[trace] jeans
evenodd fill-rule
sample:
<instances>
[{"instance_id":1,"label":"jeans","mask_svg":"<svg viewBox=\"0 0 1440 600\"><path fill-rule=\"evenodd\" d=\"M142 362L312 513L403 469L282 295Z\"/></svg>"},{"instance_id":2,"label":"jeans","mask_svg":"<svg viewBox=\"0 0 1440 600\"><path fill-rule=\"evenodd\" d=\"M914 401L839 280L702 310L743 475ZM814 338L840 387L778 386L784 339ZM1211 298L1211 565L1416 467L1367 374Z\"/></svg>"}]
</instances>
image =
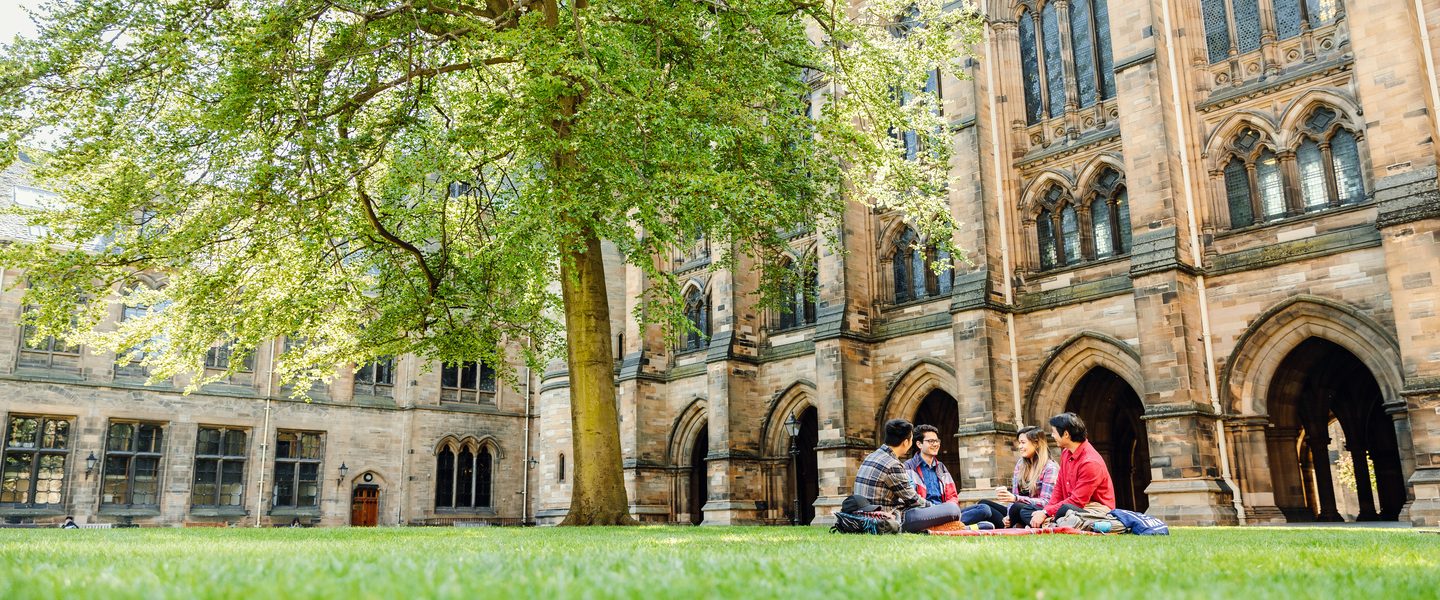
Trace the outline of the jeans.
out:
<instances>
[{"instance_id":1,"label":"jeans","mask_svg":"<svg viewBox=\"0 0 1440 600\"><path fill-rule=\"evenodd\" d=\"M1012 526L1019 527L1028 527L1035 512L1044 509L1041 507L1018 502L1011 505L1009 515ZM1066 515L1073 511L1088 512L1096 512L1100 514L1109 510L1098 504L1093 504L1086 507L1081 507L1071 504L1062 504L1055 515L1057 519ZM1098 512L1096 509L1103 509Z\"/></svg>"},{"instance_id":2,"label":"jeans","mask_svg":"<svg viewBox=\"0 0 1440 600\"><path fill-rule=\"evenodd\" d=\"M980 503L966 508L962 512L961 521L967 525L971 525L982 522L990 522L996 529L1005 528L1003 520L1009 510L1008 506L989 500L981 500Z\"/></svg>"},{"instance_id":3,"label":"jeans","mask_svg":"<svg viewBox=\"0 0 1440 600\"><path fill-rule=\"evenodd\" d=\"M903 513L902 528L904 532L920 532L930 528L960 519L960 509L958 505L952 502L943 502L923 508L915 508L907 510Z\"/></svg>"}]
</instances>

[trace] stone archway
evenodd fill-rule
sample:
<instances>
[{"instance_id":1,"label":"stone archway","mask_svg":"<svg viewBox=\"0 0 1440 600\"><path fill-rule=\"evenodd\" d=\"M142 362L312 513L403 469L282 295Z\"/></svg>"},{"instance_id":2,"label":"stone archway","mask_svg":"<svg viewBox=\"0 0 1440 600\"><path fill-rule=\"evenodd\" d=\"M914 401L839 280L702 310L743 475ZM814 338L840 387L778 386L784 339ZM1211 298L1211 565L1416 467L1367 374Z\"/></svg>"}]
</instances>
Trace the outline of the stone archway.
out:
<instances>
[{"instance_id":1,"label":"stone archway","mask_svg":"<svg viewBox=\"0 0 1440 600\"><path fill-rule=\"evenodd\" d=\"M1287 521L1396 521L1406 501L1407 490L1393 420L1385 411L1380 385L1368 368L1352 352L1333 342L1313 336L1294 347L1277 366L1267 394L1269 417L1265 435L1275 503ZM1341 499L1352 498L1355 503L1343 502L1354 511L1346 515L1339 510ZM1343 477L1339 463L1348 463L1349 477Z\"/></svg>"},{"instance_id":2,"label":"stone archway","mask_svg":"<svg viewBox=\"0 0 1440 600\"><path fill-rule=\"evenodd\" d=\"M1343 454L1363 470L1375 464L1376 485L1370 489L1372 510L1360 510L1357 490L1355 518L1396 518L1412 492L1405 481L1414 466L1413 460L1397 451L1408 444L1410 426L1399 391L1403 388L1398 343L1388 329L1352 305L1310 295L1298 295L1263 312L1237 342L1221 373L1222 403L1235 415L1230 426L1231 456L1250 522L1334 520L1341 518L1337 496L1334 463ZM1342 439L1360 449L1364 452L1353 453L1339 445ZM1356 480L1368 482L1370 473Z\"/></svg>"},{"instance_id":3,"label":"stone archway","mask_svg":"<svg viewBox=\"0 0 1440 600\"><path fill-rule=\"evenodd\" d=\"M797 452L794 467L794 472L791 477L792 501L797 495L799 502L798 525L808 525L816 517L814 504L819 494L818 463L816 449L818 442L818 410L812 406L802 411L798 418L800 427L796 442ZM793 507L786 510L794 511Z\"/></svg>"},{"instance_id":4,"label":"stone archway","mask_svg":"<svg viewBox=\"0 0 1440 600\"><path fill-rule=\"evenodd\" d=\"M1126 380L1107 368L1098 366L1089 370L1073 388L1066 401L1065 410L1076 413L1086 424L1088 439L1105 461L1110 473L1115 489L1117 508L1143 512L1148 509L1149 501L1145 491L1151 481L1149 443L1142 417L1144 408L1137 392Z\"/></svg>"},{"instance_id":5,"label":"stone archway","mask_svg":"<svg viewBox=\"0 0 1440 600\"><path fill-rule=\"evenodd\" d=\"M708 478L706 457L708 453L709 440L708 424L701 427L697 433L692 444L688 468L688 490L686 506L689 517L689 522L693 525L700 525L704 519L704 506L708 498Z\"/></svg>"},{"instance_id":6,"label":"stone archway","mask_svg":"<svg viewBox=\"0 0 1440 600\"><path fill-rule=\"evenodd\" d=\"M941 441L941 448L938 460L947 467L956 481L957 487L961 486L962 473L960 467L958 441L957 437L959 421L957 401L945 391L936 389L929 392L920 403L911 420L916 425L930 425L936 427Z\"/></svg>"}]
</instances>

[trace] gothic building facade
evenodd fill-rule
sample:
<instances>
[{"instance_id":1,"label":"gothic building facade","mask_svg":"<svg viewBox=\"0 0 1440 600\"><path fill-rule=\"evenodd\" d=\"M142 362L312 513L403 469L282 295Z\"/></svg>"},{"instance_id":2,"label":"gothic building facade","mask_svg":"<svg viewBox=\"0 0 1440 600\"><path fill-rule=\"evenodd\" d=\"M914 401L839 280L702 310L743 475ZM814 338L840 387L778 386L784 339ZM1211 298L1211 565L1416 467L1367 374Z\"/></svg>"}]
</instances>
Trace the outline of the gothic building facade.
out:
<instances>
[{"instance_id":1,"label":"gothic building facade","mask_svg":"<svg viewBox=\"0 0 1440 600\"><path fill-rule=\"evenodd\" d=\"M1113 475L1119 503L1182 524L1246 524L1348 519L1440 524L1440 189L1437 184L1439 0L981 0L986 35L957 77L933 80L955 145L950 203L966 258L939 275L924 266L940 256L899 217L851 202L837 227L840 249L797 233L788 264L809 270L786 311L760 310L751 269L710 270L708 244L660 260L686 280L686 311L701 332L673 345L629 317L646 282L640 270L611 260L610 294L624 466L632 512L641 521L663 523L823 523L847 493L884 420L900 417L937 426L963 497L972 500L1009 481L1015 431L1068 409L1083 416ZM568 380L562 363L525 378L518 390L497 385L483 365L422 365L412 358L343 369L333 383L310 390L310 403L289 401L268 371L271 348L261 348L246 372L185 397L181 380L152 385L108 354L22 340L19 272L10 269L0 299L0 409L6 425L0 518L52 520L66 513L95 522L271 524L299 517L323 524L553 523L564 517L570 498ZM22 204L39 191L24 186L22 163L0 181L0 196ZM25 229L7 221L5 237L24 238ZM814 107L832 91L817 79ZM217 348L213 367L230 358Z\"/></svg>"},{"instance_id":2,"label":"gothic building facade","mask_svg":"<svg viewBox=\"0 0 1440 600\"><path fill-rule=\"evenodd\" d=\"M970 259L939 275L926 271L927 245L901 218L853 203L838 226L843 248L828 248L812 235L793 238L793 264L814 264L813 297L798 293L789 310L775 314L756 308L754 276L745 269L710 272L705 244L684 256L662 257L687 280L687 313L708 338L692 337L676 348L627 318L646 283L639 270L616 265L612 288L622 443L633 514L645 521L685 523L822 523L848 493L861 458L877 446L879 425L896 416L940 427L947 462L968 499L1009 482L1016 430L1068 409L1082 415L1115 480L1120 504L1179 523L1219 524L1371 519L1440 524L1440 205L1436 169L1437 58L1431 40L1440 29L1440 3L1385 0L1204 0L1197 2L1106 0L996 0L983 2L986 35L958 79L943 76L934 85L954 137L952 211ZM537 517L544 523L563 516L570 490L554 466L570 445L565 372L558 364L540 382ZM830 90L815 81L816 105Z\"/></svg>"}]
</instances>

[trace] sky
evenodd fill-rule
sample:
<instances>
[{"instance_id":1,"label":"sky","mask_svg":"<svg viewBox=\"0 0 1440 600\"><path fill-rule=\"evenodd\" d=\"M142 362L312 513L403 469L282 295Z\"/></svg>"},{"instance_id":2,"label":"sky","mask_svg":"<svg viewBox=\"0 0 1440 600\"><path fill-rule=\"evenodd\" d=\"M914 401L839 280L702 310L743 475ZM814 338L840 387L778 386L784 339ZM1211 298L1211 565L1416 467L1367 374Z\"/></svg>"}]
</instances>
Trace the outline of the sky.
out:
<instances>
[{"instance_id":1,"label":"sky","mask_svg":"<svg viewBox=\"0 0 1440 600\"><path fill-rule=\"evenodd\" d=\"M33 36L34 32L34 27L27 14L21 7L34 7L40 5L40 0L0 0L0 41L10 43L15 35Z\"/></svg>"}]
</instances>

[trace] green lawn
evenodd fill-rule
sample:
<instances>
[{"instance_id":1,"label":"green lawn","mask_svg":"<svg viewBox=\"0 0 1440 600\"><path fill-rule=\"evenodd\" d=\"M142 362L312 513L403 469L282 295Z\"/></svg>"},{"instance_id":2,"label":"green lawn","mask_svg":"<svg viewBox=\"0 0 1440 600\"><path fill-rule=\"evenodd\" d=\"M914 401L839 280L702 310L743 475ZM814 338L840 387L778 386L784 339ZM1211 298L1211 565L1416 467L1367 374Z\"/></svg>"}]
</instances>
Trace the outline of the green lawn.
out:
<instances>
[{"instance_id":1,"label":"green lawn","mask_svg":"<svg viewBox=\"0 0 1440 600\"><path fill-rule=\"evenodd\" d=\"M1440 536L1411 530L1178 528L1169 538L1049 536L1006 538L956 538L913 536L843 536L812 528L643 528L615 529L418 528L398 529L284 529L0 530L0 598L217 598L614 597L828 597L937 599L960 596L1023 598L1110 597L1376 598L1440 597Z\"/></svg>"}]
</instances>

